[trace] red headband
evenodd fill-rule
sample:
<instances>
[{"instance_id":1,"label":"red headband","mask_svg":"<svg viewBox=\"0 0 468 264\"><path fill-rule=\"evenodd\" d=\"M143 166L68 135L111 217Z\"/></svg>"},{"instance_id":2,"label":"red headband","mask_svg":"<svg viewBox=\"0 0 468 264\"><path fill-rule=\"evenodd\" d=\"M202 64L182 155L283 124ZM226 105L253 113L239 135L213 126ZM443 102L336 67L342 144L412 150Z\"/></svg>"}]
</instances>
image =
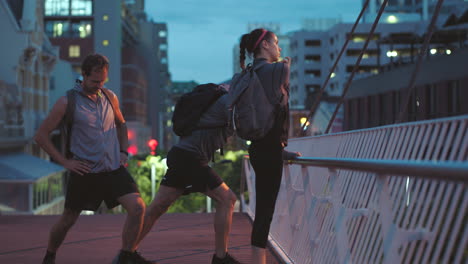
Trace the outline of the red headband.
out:
<instances>
[{"instance_id":1,"label":"red headband","mask_svg":"<svg viewBox=\"0 0 468 264\"><path fill-rule=\"evenodd\" d=\"M263 31L261 35L255 44L253 50L255 50L259 44L261 42L268 31L264 29L263 30Z\"/></svg>"}]
</instances>

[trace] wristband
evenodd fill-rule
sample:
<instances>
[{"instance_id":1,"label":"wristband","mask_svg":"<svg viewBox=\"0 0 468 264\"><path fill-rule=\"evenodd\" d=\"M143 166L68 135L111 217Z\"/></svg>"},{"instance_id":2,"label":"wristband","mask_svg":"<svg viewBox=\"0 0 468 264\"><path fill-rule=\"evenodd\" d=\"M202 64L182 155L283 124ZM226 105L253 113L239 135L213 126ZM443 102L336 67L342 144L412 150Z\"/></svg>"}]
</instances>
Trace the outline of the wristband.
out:
<instances>
[{"instance_id":1,"label":"wristband","mask_svg":"<svg viewBox=\"0 0 468 264\"><path fill-rule=\"evenodd\" d=\"M120 151L120 152L126 154L128 157L129 155L129 153L127 151L121 150Z\"/></svg>"}]
</instances>

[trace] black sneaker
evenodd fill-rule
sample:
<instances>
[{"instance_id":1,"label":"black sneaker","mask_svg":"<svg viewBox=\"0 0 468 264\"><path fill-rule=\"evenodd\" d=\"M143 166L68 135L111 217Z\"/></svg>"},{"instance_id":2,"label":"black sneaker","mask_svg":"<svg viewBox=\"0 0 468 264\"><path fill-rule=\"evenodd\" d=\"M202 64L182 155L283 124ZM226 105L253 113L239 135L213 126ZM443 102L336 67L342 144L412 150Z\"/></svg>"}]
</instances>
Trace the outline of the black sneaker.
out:
<instances>
[{"instance_id":1,"label":"black sneaker","mask_svg":"<svg viewBox=\"0 0 468 264\"><path fill-rule=\"evenodd\" d=\"M221 258L223 259L217 257L216 254L214 254L212 260L212 264L241 264L241 262L240 262L233 257L227 253L226 254L224 258Z\"/></svg>"},{"instance_id":2,"label":"black sneaker","mask_svg":"<svg viewBox=\"0 0 468 264\"><path fill-rule=\"evenodd\" d=\"M55 264L55 256L57 255L53 254L47 253L46 254L42 262L42 264Z\"/></svg>"},{"instance_id":3,"label":"black sneaker","mask_svg":"<svg viewBox=\"0 0 468 264\"><path fill-rule=\"evenodd\" d=\"M136 262L134 263L143 264L158 264L155 262L153 262L146 259L142 256L141 255L139 252L135 251L132 254L131 259Z\"/></svg>"},{"instance_id":4,"label":"black sneaker","mask_svg":"<svg viewBox=\"0 0 468 264\"><path fill-rule=\"evenodd\" d=\"M137 252L130 252L121 250L119 254L116 258L112 263L115 264L157 264L156 262L152 262L147 260L143 257Z\"/></svg>"}]
</instances>

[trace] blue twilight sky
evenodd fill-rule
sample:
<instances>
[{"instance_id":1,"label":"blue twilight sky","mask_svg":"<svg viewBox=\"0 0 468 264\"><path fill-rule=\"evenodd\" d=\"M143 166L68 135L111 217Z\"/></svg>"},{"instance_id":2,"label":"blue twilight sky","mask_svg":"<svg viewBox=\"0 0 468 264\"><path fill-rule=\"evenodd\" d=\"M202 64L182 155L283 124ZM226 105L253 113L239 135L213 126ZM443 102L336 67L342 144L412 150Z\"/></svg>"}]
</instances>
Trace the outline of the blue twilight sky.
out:
<instances>
[{"instance_id":1,"label":"blue twilight sky","mask_svg":"<svg viewBox=\"0 0 468 264\"><path fill-rule=\"evenodd\" d=\"M232 57L233 47L239 40L240 36L247 32L247 23L267 23L271 22L280 24L282 33L299 30L303 18L336 18L341 17L344 22L354 22L361 9L361 0L168 0L146 0L145 9L150 18L158 22L166 22L168 26L168 45L169 67L173 81L187 81L194 80L200 83L213 82L217 83L232 77Z\"/></svg>"}]
</instances>

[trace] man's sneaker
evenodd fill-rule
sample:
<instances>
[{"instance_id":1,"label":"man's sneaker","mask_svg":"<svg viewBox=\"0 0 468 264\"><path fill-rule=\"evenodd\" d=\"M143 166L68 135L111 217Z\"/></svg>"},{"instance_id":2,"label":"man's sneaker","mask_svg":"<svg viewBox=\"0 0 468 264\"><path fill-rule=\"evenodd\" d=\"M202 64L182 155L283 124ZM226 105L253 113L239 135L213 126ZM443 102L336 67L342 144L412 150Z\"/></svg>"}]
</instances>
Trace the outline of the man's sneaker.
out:
<instances>
[{"instance_id":1,"label":"man's sneaker","mask_svg":"<svg viewBox=\"0 0 468 264\"><path fill-rule=\"evenodd\" d=\"M141 255L139 252L135 251L132 254L131 259L136 262L134 263L143 264L158 264L155 262L153 262L146 259L142 256Z\"/></svg>"},{"instance_id":2,"label":"man's sneaker","mask_svg":"<svg viewBox=\"0 0 468 264\"><path fill-rule=\"evenodd\" d=\"M53 254L50 254L52 253L47 252L42 262L42 264L55 264L55 256L57 255Z\"/></svg>"},{"instance_id":3,"label":"man's sneaker","mask_svg":"<svg viewBox=\"0 0 468 264\"><path fill-rule=\"evenodd\" d=\"M226 254L224 258L221 258L223 259L217 257L216 254L214 254L212 260L212 264L241 264L241 262L240 262L233 257L227 253Z\"/></svg>"},{"instance_id":4,"label":"man's sneaker","mask_svg":"<svg viewBox=\"0 0 468 264\"><path fill-rule=\"evenodd\" d=\"M147 260L143 257L137 252L130 252L121 250L118 256L114 259L113 264L157 264L156 262L152 262Z\"/></svg>"}]
</instances>

